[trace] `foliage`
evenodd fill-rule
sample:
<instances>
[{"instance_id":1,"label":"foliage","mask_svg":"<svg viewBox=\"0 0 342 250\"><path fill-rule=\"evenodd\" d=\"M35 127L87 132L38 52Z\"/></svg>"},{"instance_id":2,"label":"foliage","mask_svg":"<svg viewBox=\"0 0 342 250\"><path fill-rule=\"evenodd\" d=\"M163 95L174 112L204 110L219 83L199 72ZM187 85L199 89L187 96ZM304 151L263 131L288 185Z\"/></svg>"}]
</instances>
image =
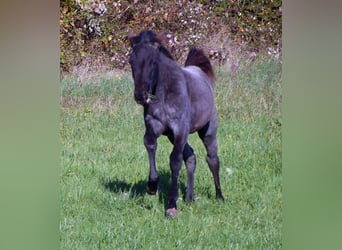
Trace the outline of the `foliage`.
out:
<instances>
[{"instance_id":1,"label":"foliage","mask_svg":"<svg viewBox=\"0 0 342 250\"><path fill-rule=\"evenodd\" d=\"M221 63L229 57L227 51L229 46L239 46L248 52L265 52L271 54L281 52L281 23L282 17L281 0L260 0L256 1L242 0L193 1L183 0L159 1L129 0L61 0L60 5L60 46L61 54L60 59L61 71L67 72L72 70L72 68L85 62L95 65L121 69L127 67L127 58L130 50L126 37L129 30L136 32L146 29L152 29L157 32L162 31L165 35L165 43L177 60L182 59L182 55L192 46L197 45L204 46L209 45L210 55ZM219 43L211 42L212 38Z\"/></svg>"},{"instance_id":2,"label":"foliage","mask_svg":"<svg viewBox=\"0 0 342 250\"><path fill-rule=\"evenodd\" d=\"M61 188L61 204L60 229L61 249L154 249L160 247L167 249L280 249L282 224L281 199L282 188L280 99L281 65L279 60L258 57L253 60L240 62L239 74L235 76L219 67L216 73L215 94L219 120L218 139L221 167L221 184L226 203L216 202L213 180L205 160L205 150L197 135L191 135L189 140L197 156L197 167L195 175L195 195L196 201L190 204L184 202L186 179L186 170L182 168L180 176L180 198L178 202L179 214L178 218L171 220L164 218L164 207L167 202L167 194L170 182L170 173L168 161L172 147L165 137L159 138L156 162L160 176L159 190L156 196L146 195L146 185L148 174L148 159L142 140L144 129L142 115L143 109L133 101L133 83L130 73L114 75L110 72L96 75L82 74L63 77L61 84L61 119L60 130L62 147L60 180Z\"/></svg>"}]
</instances>

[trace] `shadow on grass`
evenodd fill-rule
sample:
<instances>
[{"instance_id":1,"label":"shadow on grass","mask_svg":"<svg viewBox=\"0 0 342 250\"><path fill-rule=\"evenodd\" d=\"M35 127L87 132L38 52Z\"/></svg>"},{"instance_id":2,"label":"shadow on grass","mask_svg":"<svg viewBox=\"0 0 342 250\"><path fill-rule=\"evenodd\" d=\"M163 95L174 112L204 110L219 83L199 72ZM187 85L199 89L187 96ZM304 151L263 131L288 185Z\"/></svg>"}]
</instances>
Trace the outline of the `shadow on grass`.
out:
<instances>
[{"instance_id":1,"label":"shadow on grass","mask_svg":"<svg viewBox=\"0 0 342 250\"><path fill-rule=\"evenodd\" d=\"M103 186L108 190L113 193L117 194L124 193L128 193L130 198L140 197L145 195L147 193L146 189L147 185L147 178L139 181L135 183L128 183L128 182L116 179L106 179L108 178L102 180ZM164 204L166 207L168 200L168 195L170 184L171 177L170 172L166 171L160 171L159 174L158 190L157 194L159 199L159 202ZM179 183L182 192L184 195L186 189L185 184Z\"/></svg>"}]
</instances>

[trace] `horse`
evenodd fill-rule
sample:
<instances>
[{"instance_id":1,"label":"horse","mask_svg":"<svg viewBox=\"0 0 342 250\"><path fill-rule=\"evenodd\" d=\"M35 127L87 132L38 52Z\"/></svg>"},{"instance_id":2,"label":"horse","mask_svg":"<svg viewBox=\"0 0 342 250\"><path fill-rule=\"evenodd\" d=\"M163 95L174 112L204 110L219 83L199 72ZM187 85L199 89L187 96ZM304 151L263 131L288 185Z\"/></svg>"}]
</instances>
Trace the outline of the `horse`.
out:
<instances>
[{"instance_id":1,"label":"horse","mask_svg":"<svg viewBox=\"0 0 342 250\"><path fill-rule=\"evenodd\" d=\"M169 51L163 46L161 36L150 30L143 30L137 36L129 32L128 37L132 50L129 58L134 84L134 98L138 105L142 105L145 125L145 133L143 139L148 155L150 170L147 185L147 193L153 195L157 192L159 178L157 173L155 156L157 148L157 139L162 135L166 136L173 145L169 160L171 172L171 184L165 214L168 218L177 216L178 180L183 160L187 170L187 185L185 199L189 202L194 201L194 174L196 167L196 157L192 148L188 142L188 135L196 132L204 144L207 153L206 160L213 176L217 199L224 200L221 190L219 174L220 163L218 155L218 147L216 135L218 126L217 115L213 94L213 87L215 79L213 68L203 50L194 47L189 51L184 67L179 66L175 61Z\"/></svg>"}]
</instances>

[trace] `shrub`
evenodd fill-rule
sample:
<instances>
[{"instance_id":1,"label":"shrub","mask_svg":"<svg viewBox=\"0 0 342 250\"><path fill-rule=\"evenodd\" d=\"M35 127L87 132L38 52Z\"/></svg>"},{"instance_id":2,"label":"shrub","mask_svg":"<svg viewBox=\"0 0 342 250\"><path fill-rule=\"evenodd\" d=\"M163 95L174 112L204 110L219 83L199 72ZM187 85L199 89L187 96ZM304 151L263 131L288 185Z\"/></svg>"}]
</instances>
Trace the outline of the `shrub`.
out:
<instances>
[{"instance_id":1,"label":"shrub","mask_svg":"<svg viewBox=\"0 0 342 250\"><path fill-rule=\"evenodd\" d=\"M182 61L189 47L196 46L208 47L208 54L220 64L227 59L228 47L234 46L241 47L248 53L267 53L272 54L281 52L281 23L282 17L281 0L267 1L263 0L253 1L234 0L226 1L198 1L176 0L166 1L122 0L117 1L109 0L60 0L60 66L62 72L69 72L76 66L91 62L92 66L122 69L126 68L128 64L127 60L130 49L126 38L128 31L138 32L144 29L152 29L157 32L163 31L165 38L165 43L176 59Z\"/></svg>"}]
</instances>

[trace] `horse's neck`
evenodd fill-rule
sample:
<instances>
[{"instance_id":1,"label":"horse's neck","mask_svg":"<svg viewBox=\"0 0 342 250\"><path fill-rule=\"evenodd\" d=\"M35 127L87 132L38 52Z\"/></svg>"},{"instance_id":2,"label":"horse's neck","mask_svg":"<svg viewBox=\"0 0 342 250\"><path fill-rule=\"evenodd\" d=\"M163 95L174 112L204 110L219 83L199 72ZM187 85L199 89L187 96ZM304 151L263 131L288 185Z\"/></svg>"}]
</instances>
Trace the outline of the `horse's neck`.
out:
<instances>
[{"instance_id":1,"label":"horse's neck","mask_svg":"<svg viewBox=\"0 0 342 250\"><path fill-rule=\"evenodd\" d=\"M181 92L184 87L186 87L185 77L181 67L173 60L170 59L166 57L165 57L160 60L158 68L159 68L159 73L157 87L157 91L160 91L159 95L165 96L172 92L172 93Z\"/></svg>"}]
</instances>

